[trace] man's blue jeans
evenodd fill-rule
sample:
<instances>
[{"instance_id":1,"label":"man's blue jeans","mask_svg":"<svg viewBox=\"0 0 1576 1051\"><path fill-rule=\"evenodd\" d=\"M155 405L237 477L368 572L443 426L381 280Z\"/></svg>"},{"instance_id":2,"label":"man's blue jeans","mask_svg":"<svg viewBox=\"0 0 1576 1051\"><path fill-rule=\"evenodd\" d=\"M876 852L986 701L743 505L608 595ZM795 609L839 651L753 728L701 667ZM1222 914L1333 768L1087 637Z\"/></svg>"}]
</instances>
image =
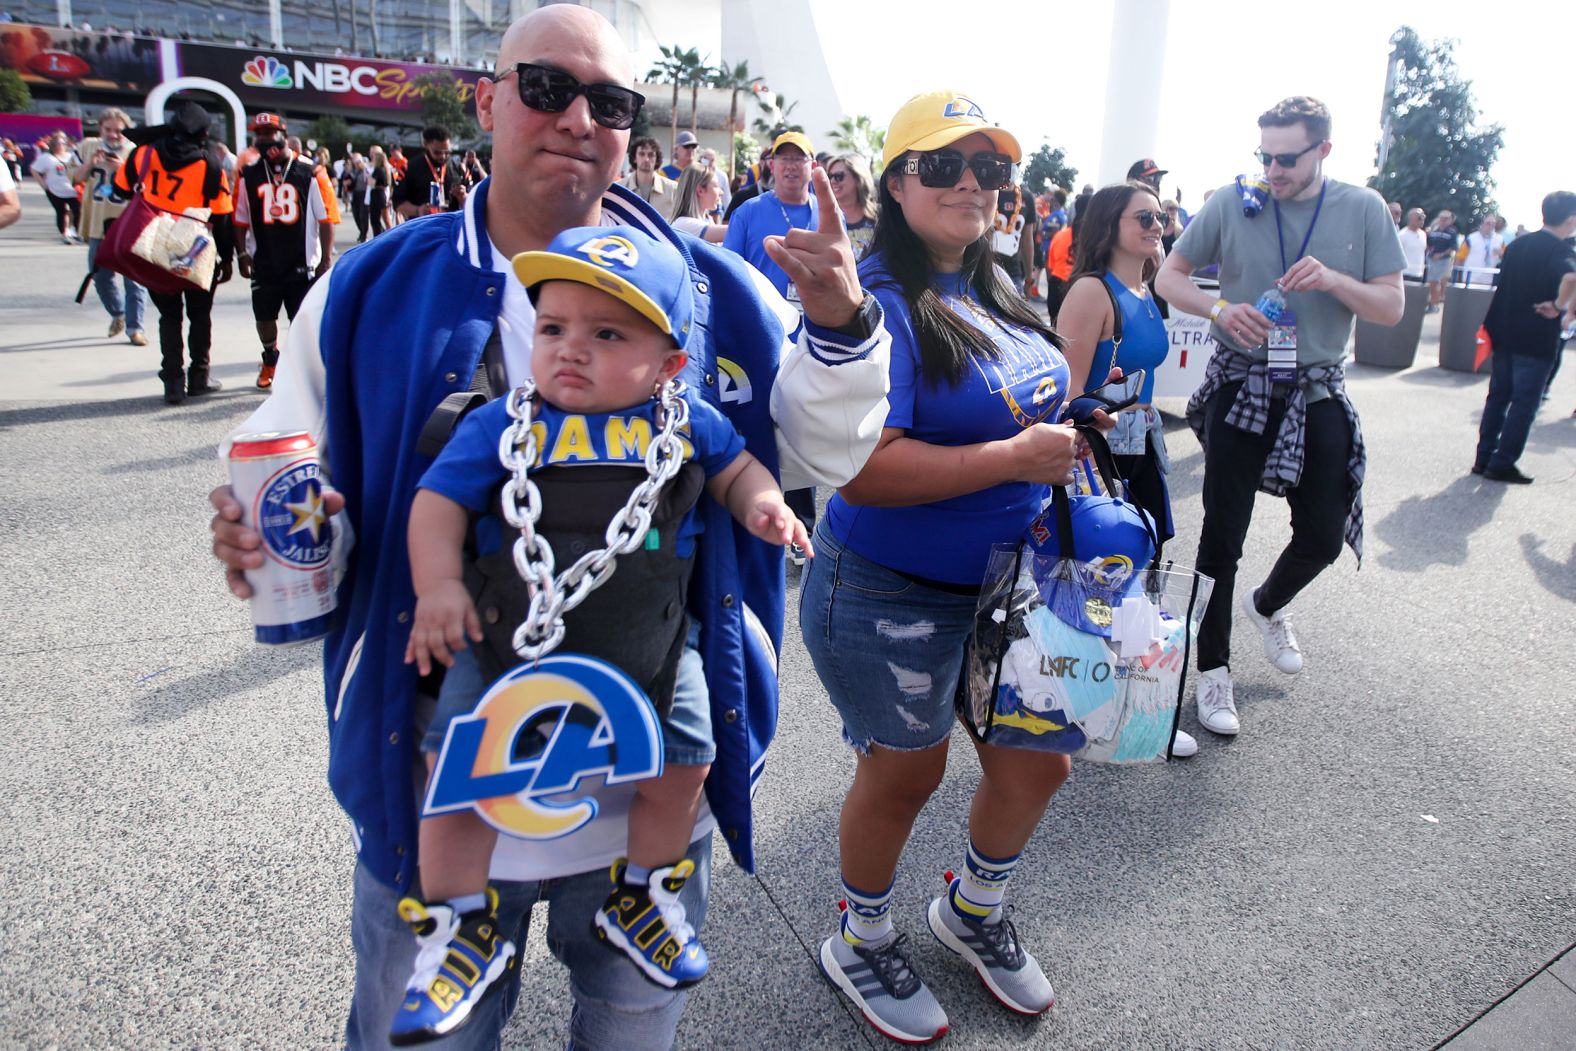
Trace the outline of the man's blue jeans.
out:
<instances>
[{"instance_id":1,"label":"man's blue jeans","mask_svg":"<svg viewBox=\"0 0 1576 1051\"><path fill-rule=\"evenodd\" d=\"M1504 471L1514 466L1522 453L1554 362L1543 358L1497 352L1492 355L1490 383L1480 425L1480 436L1474 465L1492 471Z\"/></svg>"},{"instance_id":2,"label":"man's blue jeans","mask_svg":"<svg viewBox=\"0 0 1576 1051\"><path fill-rule=\"evenodd\" d=\"M592 918L613 888L607 870L599 870L565 878L540 881L493 883L500 896L499 928L521 951L526 943L533 905L547 905L547 944L554 957L569 969L573 1005L567 1022L569 1051L665 1051L671 1047L686 998L685 991L664 989L646 979L624 955L595 938ZM388 1048L389 1029L414 966L416 939L397 913L399 892L374 878L359 861L355 870L351 933L356 960L355 992L346 1026L346 1046L354 1051ZM499 979L504 988L493 990L460 1030L423 1046L438 1051L490 1051L501 1047L501 1034L520 998L520 970L517 964ZM681 893L688 923L699 931L705 917L709 891L712 838L708 834L692 844L687 855L697 866ZM564 1020L542 1004L529 1004L530 1024L550 1032L560 1031Z\"/></svg>"},{"instance_id":3,"label":"man's blue jeans","mask_svg":"<svg viewBox=\"0 0 1576 1051\"><path fill-rule=\"evenodd\" d=\"M145 296L143 287L130 279L106 269L93 271L93 282L98 295L105 309L113 317L124 317L128 334L143 331L143 319ZM88 266L92 272L102 238L91 238L88 242ZM124 285L124 298L121 287L116 285L117 279Z\"/></svg>"}]
</instances>

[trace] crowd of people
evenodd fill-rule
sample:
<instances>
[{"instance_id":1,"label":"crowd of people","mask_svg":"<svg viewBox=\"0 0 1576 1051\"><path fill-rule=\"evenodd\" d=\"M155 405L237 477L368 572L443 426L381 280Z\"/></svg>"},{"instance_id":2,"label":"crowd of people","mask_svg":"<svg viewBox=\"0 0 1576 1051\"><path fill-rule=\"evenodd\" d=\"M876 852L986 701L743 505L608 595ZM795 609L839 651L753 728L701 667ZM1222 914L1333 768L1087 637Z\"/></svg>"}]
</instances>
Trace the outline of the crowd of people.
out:
<instances>
[{"instance_id":1,"label":"crowd of people","mask_svg":"<svg viewBox=\"0 0 1576 1051\"><path fill-rule=\"evenodd\" d=\"M777 665L788 608L784 561L801 566L797 624L853 762L837 828L841 903L816 954L824 976L878 1031L899 1042L930 1043L952 1024L911 961L893 902L899 859L945 772L959 677L992 546L1019 538L1088 451L1062 413L1071 400L1143 369L1134 404L1094 418L1160 548L1175 535L1165 432L1153 402L1154 372L1168 357L1167 310L1209 318L1217 348L1186 415L1205 452L1198 570L1216 580L1197 641L1196 718L1211 735L1238 736L1231 643L1238 610L1271 667L1294 676L1306 663L1287 610L1348 545L1361 558L1366 450L1343 367L1355 318L1389 326L1402 316L1404 276L1433 281L1436 261L1495 270L1494 366L1474 472L1508 482L1576 303L1576 194L1550 194L1542 229L1504 242L1490 216L1471 239L1323 173L1334 135L1326 107L1303 95L1274 104L1257 120L1263 193L1227 184L1190 215L1161 190L1166 171L1145 157L1117 184L1031 195L1013 181L1022 144L969 97L951 90L917 93L890 120L877 176L863 156L819 153L805 133L783 130L737 184L687 132L667 165L660 142L630 134L642 104L630 55L612 25L588 8L553 4L514 23L475 99L492 157L456 156L448 130L430 126L409 161L397 144L334 156L297 141L277 114L256 114L240 158L214 150L207 114L190 102L155 129L106 110L85 159L51 143L38 176L109 189L56 207L62 239L94 241L136 193L168 209L205 208L217 258L212 285L149 295L158 313L166 401L217 390L209 371L213 293L235 267L250 283L267 399L234 433L307 430L319 444L344 572L323 657L331 723L328 782L356 828L348 1046L495 1046L519 998L518 956L536 904L545 904L549 948L570 973L572 1047L669 1048L690 988L709 972L703 939L714 833L747 871L757 864L751 803L777 721ZM505 750L514 762L561 766L552 837L501 836L473 811L426 812L459 726L517 662L525 647L539 660L570 650L636 686L653 710L645 739L619 738L618 755L652 752L645 780L612 778L608 746L570 713L531 723ZM910 859L957 872L925 907L925 926L1014 1013L1043 1015L1056 993L1004 904L1019 860L1072 766L1066 756L972 740L981 768L955 858ZM214 489L213 549L237 598L266 556L233 491ZM1235 579L1259 492L1287 500L1292 535L1266 578L1240 590ZM617 555L617 569L558 605L532 600L576 583L540 550ZM114 335L142 333L142 289L94 274ZM335 253L340 206L350 209L362 246ZM1179 731L1172 754L1196 755L1200 742ZM529 522L524 556L501 539ZM835 490L818 516L817 485Z\"/></svg>"}]
</instances>

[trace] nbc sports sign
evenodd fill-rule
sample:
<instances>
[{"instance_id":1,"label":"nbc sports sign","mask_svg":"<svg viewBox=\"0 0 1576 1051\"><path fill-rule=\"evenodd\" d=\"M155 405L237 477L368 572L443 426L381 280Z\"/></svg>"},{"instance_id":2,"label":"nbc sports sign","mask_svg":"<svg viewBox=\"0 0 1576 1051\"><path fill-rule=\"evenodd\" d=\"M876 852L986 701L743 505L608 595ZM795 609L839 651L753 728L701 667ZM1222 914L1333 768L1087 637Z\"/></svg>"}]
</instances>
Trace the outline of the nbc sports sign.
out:
<instances>
[{"instance_id":1,"label":"nbc sports sign","mask_svg":"<svg viewBox=\"0 0 1576 1051\"><path fill-rule=\"evenodd\" d=\"M475 70L351 58L247 52L242 50L181 43L178 55L181 75L205 77L233 87L244 102L272 108L291 109L321 107L352 111L361 109L417 111L423 88L415 82L428 73L446 72L458 79L460 96L469 109L474 106L475 84L483 74Z\"/></svg>"}]
</instances>

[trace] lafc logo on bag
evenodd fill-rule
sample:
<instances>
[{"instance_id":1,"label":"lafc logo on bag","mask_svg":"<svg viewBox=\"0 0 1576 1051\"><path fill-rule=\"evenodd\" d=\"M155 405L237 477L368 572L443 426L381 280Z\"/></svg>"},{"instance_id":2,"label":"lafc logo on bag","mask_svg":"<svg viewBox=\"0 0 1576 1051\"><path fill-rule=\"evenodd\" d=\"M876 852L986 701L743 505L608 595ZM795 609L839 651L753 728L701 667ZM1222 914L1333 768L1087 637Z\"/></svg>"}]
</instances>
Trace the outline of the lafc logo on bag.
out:
<instances>
[{"instance_id":1,"label":"lafc logo on bag","mask_svg":"<svg viewBox=\"0 0 1576 1051\"><path fill-rule=\"evenodd\" d=\"M609 785L654 777L662 772L662 735L652 706L638 686L614 665L582 654L552 654L533 666L521 665L495 682L470 714L452 720L431 778L424 811L428 815L472 809L501 833L529 840L551 840L573 833L597 816L595 799L563 798L587 778L603 775Z\"/></svg>"}]
</instances>

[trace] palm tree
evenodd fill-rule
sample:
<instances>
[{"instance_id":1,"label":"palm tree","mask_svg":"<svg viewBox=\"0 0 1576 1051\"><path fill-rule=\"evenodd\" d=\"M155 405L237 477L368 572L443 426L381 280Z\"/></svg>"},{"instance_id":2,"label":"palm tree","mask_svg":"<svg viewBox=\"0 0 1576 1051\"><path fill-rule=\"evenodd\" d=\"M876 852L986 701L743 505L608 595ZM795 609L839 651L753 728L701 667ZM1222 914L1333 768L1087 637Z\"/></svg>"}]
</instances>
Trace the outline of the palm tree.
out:
<instances>
[{"instance_id":1,"label":"palm tree","mask_svg":"<svg viewBox=\"0 0 1576 1051\"><path fill-rule=\"evenodd\" d=\"M677 46L658 45L662 57L644 77L648 82L657 84L668 83L672 85L672 120L670 144L670 153L677 134L678 106L679 89L687 74L686 52Z\"/></svg>"},{"instance_id":2,"label":"palm tree","mask_svg":"<svg viewBox=\"0 0 1576 1051\"><path fill-rule=\"evenodd\" d=\"M730 68L726 64L713 69L712 86L719 89L730 91L729 144L729 154L727 171L730 175L734 172L735 156L735 143L734 136L738 123L738 98L741 91L750 90L763 79L750 75L747 62L741 62Z\"/></svg>"},{"instance_id":3,"label":"palm tree","mask_svg":"<svg viewBox=\"0 0 1576 1051\"><path fill-rule=\"evenodd\" d=\"M709 55L701 56L696 49L690 49L683 54L686 63L685 80L691 90L691 115L690 130L693 135L698 132L698 87L709 85L715 72L709 63Z\"/></svg>"},{"instance_id":4,"label":"palm tree","mask_svg":"<svg viewBox=\"0 0 1576 1051\"><path fill-rule=\"evenodd\" d=\"M829 135L831 142L842 151L857 153L871 160L880 158L884 144L885 129L875 127L867 115L856 115L852 117L843 117Z\"/></svg>"},{"instance_id":5,"label":"palm tree","mask_svg":"<svg viewBox=\"0 0 1576 1051\"><path fill-rule=\"evenodd\" d=\"M788 131L804 132L803 126L789 121L789 116L798 105L797 101L785 102L783 96L777 96L776 107L767 107L765 103L761 103L765 116L757 117L751 126L757 134L770 138ZM757 95L757 102L761 101Z\"/></svg>"}]
</instances>

